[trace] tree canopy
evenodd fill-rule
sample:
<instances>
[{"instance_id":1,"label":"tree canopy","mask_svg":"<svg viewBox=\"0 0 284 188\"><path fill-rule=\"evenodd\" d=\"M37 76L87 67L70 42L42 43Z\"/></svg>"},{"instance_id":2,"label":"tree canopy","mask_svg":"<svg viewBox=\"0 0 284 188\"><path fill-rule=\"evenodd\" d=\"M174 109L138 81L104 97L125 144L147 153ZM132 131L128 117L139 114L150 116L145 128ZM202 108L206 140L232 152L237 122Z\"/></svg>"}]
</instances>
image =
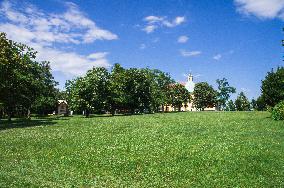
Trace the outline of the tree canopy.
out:
<instances>
[{"instance_id":1,"label":"tree canopy","mask_svg":"<svg viewBox=\"0 0 284 188\"><path fill-rule=\"evenodd\" d=\"M236 92L236 88L230 86L226 78L222 78L224 79L217 79L216 82L218 85L217 97L218 105L218 109L220 110L224 110L226 106L226 102L229 100L230 96L231 93L235 93Z\"/></svg>"},{"instance_id":2,"label":"tree canopy","mask_svg":"<svg viewBox=\"0 0 284 188\"><path fill-rule=\"evenodd\" d=\"M169 93L169 85L174 82L167 73L154 69L143 68L141 69L135 68L125 69L119 64L115 64L109 73L105 68L93 68L92 70L88 71L86 75L66 82L66 88L68 103L71 109L75 111L85 111L87 117L90 112L98 112L107 111L114 115L115 112L128 113L143 113L147 112L150 113L159 111L159 107L168 104L170 100L168 99Z\"/></svg>"},{"instance_id":3,"label":"tree canopy","mask_svg":"<svg viewBox=\"0 0 284 188\"><path fill-rule=\"evenodd\" d=\"M273 70L273 69L269 72L267 74L265 78L262 82L261 90L262 94L262 98L266 105L273 107L278 103L283 100L284 100L284 67L278 67L276 71Z\"/></svg>"},{"instance_id":4,"label":"tree canopy","mask_svg":"<svg viewBox=\"0 0 284 188\"><path fill-rule=\"evenodd\" d=\"M27 117L29 117L32 106L36 100L40 100L39 97L45 96L49 93L46 92L48 87L50 91L55 89L54 88L57 83L54 80L50 72L50 67L48 62L38 62L35 60L37 52L31 48L23 44L12 41L7 39L5 33L0 33L0 92L0 101L2 101L4 108L8 115L10 120L12 115L16 109L21 109L21 111L26 113Z\"/></svg>"},{"instance_id":5,"label":"tree canopy","mask_svg":"<svg viewBox=\"0 0 284 188\"><path fill-rule=\"evenodd\" d=\"M235 99L235 104L236 110L241 111L249 111L250 109L250 103L248 99L245 95L244 92L240 92L236 100Z\"/></svg>"},{"instance_id":6,"label":"tree canopy","mask_svg":"<svg viewBox=\"0 0 284 188\"><path fill-rule=\"evenodd\" d=\"M193 105L198 109L202 111L206 108L215 106L217 102L217 93L211 85L210 85L206 82L201 82L196 84L193 93L194 96L193 101Z\"/></svg>"}]
</instances>

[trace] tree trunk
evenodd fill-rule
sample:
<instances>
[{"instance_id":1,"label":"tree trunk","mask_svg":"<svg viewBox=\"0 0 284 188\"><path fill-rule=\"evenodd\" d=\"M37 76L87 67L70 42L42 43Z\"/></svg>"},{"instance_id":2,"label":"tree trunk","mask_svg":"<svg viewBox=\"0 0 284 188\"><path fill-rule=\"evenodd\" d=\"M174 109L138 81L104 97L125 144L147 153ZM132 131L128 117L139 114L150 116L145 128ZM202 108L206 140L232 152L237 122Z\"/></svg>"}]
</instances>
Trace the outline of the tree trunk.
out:
<instances>
[{"instance_id":1,"label":"tree trunk","mask_svg":"<svg viewBox=\"0 0 284 188\"><path fill-rule=\"evenodd\" d=\"M111 111L111 115L114 116L115 114L115 110L113 108Z\"/></svg>"},{"instance_id":2,"label":"tree trunk","mask_svg":"<svg viewBox=\"0 0 284 188\"><path fill-rule=\"evenodd\" d=\"M10 107L7 108L8 121L11 121L12 119L11 120L12 116L12 108Z\"/></svg>"},{"instance_id":3,"label":"tree trunk","mask_svg":"<svg viewBox=\"0 0 284 188\"><path fill-rule=\"evenodd\" d=\"M8 112L8 119L9 123L12 119L11 120L12 114L11 112Z\"/></svg>"},{"instance_id":4,"label":"tree trunk","mask_svg":"<svg viewBox=\"0 0 284 188\"><path fill-rule=\"evenodd\" d=\"M30 113L30 108L28 108L27 113L27 119L28 119L32 118L30 117L31 111Z\"/></svg>"},{"instance_id":5,"label":"tree trunk","mask_svg":"<svg viewBox=\"0 0 284 188\"><path fill-rule=\"evenodd\" d=\"M85 113L87 119L88 118L89 118L90 113L88 109L86 110L85 111L86 115Z\"/></svg>"}]
</instances>

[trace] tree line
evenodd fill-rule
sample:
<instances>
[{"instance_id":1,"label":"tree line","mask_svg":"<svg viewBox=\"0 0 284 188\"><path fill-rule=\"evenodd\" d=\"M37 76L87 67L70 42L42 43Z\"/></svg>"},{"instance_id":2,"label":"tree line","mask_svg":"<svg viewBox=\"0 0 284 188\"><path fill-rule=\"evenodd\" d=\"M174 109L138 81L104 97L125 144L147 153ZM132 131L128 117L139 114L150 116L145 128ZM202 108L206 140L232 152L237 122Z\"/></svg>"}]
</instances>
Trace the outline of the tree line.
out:
<instances>
[{"instance_id":1,"label":"tree line","mask_svg":"<svg viewBox=\"0 0 284 188\"><path fill-rule=\"evenodd\" d=\"M80 113L84 111L87 118L92 113L104 113L108 112L112 114L119 113L152 113L162 111L168 106L173 106L178 112L189 103L192 102L195 108L201 111L208 107L217 107L218 110L227 111L267 110L275 105L284 99L284 67L279 67L276 71L271 70L262 81L261 92L261 96L255 100L249 101L243 92L239 93L235 101L230 100L231 94L236 93L236 88L230 86L226 78L216 80L217 88L216 90L206 82L196 83L193 93L189 93L185 86L175 81L169 74L157 69L141 68L124 68L119 64L115 64L110 71L102 67L95 67L82 76L67 81L65 85L65 91L60 91L56 87L58 84L54 79L51 72L50 63L46 61L40 62L36 61L36 51L26 45L12 41L7 38L5 33L0 33L0 118L7 116L9 120L13 116L24 116L29 118L31 113L45 115L56 110L58 99L66 99L70 110Z\"/></svg>"},{"instance_id":2,"label":"tree line","mask_svg":"<svg viewBox=\"0 0 284 188\"><path fill-rule=\"evenodd\" d=\"M151 113L161 111L163 111L165 106L171 105L178 109L180 109L183 103L188 103L190 100L190 94L183 85L177 83L171 78L169 74L156 69L142 68L141 69L133 68L125 69L119 64L115 64L110 72L106 68L100 67L95 67L88 71L86 75L66 82L66 98L70 109L79 112L84 111L87 118L90 113L101 113L110 112L111 114L120 113Z\"/></svg>"}]
</instances>

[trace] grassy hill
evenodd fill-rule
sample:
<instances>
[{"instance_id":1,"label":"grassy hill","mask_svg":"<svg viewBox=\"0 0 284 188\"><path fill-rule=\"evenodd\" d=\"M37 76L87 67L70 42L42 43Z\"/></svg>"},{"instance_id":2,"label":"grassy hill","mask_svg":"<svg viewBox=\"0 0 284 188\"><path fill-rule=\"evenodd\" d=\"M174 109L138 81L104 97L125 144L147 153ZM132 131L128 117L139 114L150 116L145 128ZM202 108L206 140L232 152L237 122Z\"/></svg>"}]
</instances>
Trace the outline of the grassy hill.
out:
<instances>
[{"instance_id":1,"label":"grassy hill","mask_svg":"<svg viewBox=\"0 0 284 188\"><path fill-rule=\"evenodd\" d=\"M16 120L11 124L0 122L0 187L87 187L197 187L224 187L228 186L235 187L284 187L284 123L280 121L274 121L269 118L269 113L261 112L186 112L182 113L174 113L143 115L107 117L95 117L87 119L80 116L70 117L60 117L40 119L34 119L30 122Z\"/></svg>"}]
</instances>

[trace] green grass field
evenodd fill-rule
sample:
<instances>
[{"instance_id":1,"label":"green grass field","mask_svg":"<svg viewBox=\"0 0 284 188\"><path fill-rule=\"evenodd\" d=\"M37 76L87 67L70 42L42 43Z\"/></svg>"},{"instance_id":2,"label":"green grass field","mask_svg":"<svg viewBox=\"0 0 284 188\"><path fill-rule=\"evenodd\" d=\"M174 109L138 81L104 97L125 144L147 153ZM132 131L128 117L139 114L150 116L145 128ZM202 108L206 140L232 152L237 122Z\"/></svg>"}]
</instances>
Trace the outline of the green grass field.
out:
<instances>
[{"instance_id":1,"label":"green grass field","mask_svg":"<svg viewBox=\"0 0 284 188\"><path fill-rule=\"evenodd\" d=\"M186 112L182 113L172 113L128 116L102 117L85 118L80 116L38 119L34 119L30 122L16 120L10 125L2 121L0 125L0 187L136 187L263 187L284 187L284 121L272 121L268 112Z\"/></svg>"}]
</instances>

